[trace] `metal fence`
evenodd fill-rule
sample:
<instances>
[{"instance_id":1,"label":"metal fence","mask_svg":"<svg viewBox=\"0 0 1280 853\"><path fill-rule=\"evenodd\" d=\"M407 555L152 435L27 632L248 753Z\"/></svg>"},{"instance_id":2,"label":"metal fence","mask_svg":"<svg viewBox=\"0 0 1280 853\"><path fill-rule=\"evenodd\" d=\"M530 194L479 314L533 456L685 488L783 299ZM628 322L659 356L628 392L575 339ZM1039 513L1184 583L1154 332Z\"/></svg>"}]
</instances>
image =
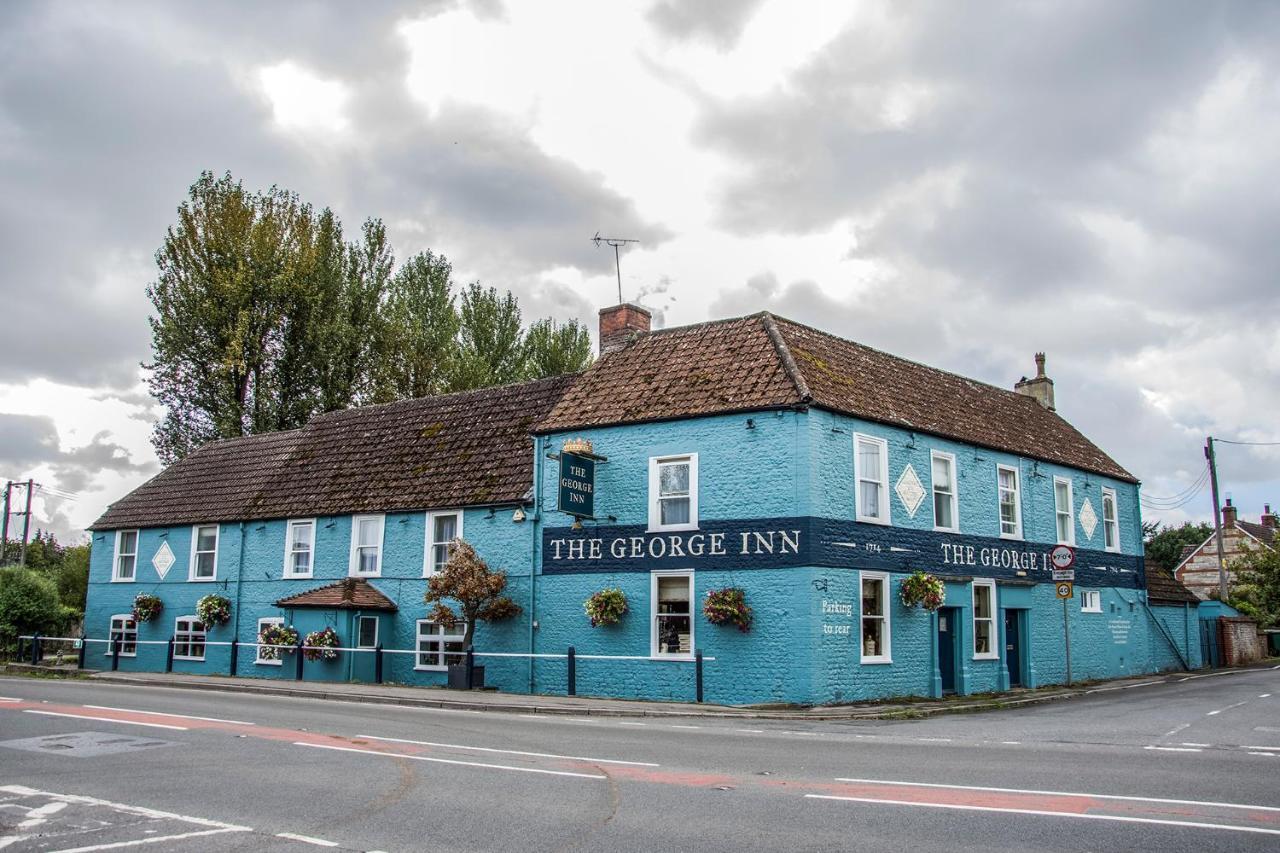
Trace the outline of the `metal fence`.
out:
<instances>
[{"instance_id":1,"label":"metal fence","mask_svg":"<svg viewBox=\"0 0 1280 853\"><path fill-rule=\"evenodd\" d=\"M228 675L237 676L240 650L250 647L258 658L260 649L272 649L279 655L294 655L294 680L303 681L308 652L342 652L373 655L374 683L384 683L384 663L387 655L419 655L418 649L388 649L381 646L356 648L306 645L301 641L289 645L252 642L178 639L176 635L166 640L136 640L116 633L109 638L77 638L35 635L19 636L19 659L29 659L32 664L39 665L51 645L70 644L76 655L78 668L85 669L89 644L106 644L104 654L110 657L110 671L118 671L121 657L134 657L138 646L165 646L165 673L173 672L175 645L197 644L202 647L230 647ZM564 660L566 664L566 695L577 696L577 661L655 661L650 656L578 654L572 645L564 653L478 652L472 647L448 656L465 659L462 683L455 685L451 676L450 685L472 690L475 684L476 659L496 658ZM704 664L716 661L697 648L690 658L662 658L662 663L693 664L695 702L704 702ZM28 640L31 646L24 654L24 645ZM135 650L131 653L123 650L130 647Z\"/></svg>"},{"instance_id":2,"label":"metal fence","mask_svg":"<svg viewBox=\"0 0 1280 853\"><path fill-rule=\"evenodd\" d=\"M1222 667L1222 657L1219 639L1219 628L1218 619L1200 619L1200 631L1202 659L1205 666L1213 668Z\"/></svg>"}]
</instances>

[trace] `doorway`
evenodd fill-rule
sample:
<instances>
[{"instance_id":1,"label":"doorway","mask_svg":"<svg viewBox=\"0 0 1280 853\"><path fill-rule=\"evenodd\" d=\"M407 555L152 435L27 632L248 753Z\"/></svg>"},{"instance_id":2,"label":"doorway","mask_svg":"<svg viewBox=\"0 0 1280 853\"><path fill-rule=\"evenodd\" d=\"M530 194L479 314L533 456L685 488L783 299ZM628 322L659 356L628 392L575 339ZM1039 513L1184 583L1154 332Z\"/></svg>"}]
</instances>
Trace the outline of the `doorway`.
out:
<instances>
[{"instance_id":1,"label":"doorway","mask_svg":"<svg viewBox=\"0 0 1280 853\"><path fill-rule=\"evenodd\" d=\"M947 695L956 693L956 662L958 645L959 617L960 612L959 608L940 608L938 612L938 663L943 694Z\"/></svg>"},{"instance_id":2,"label":"doorway","mask_svg":"<svg viewBox=\"0 0 1280 853\"><path fill-rule=\"evenodd\" d=\"M1005 628L1005 662L1009 677L1010 688L1023 686L1022 669L1022 638L1020 610L1006 609L1004 618Z\"/></svg>"}]
</instances>

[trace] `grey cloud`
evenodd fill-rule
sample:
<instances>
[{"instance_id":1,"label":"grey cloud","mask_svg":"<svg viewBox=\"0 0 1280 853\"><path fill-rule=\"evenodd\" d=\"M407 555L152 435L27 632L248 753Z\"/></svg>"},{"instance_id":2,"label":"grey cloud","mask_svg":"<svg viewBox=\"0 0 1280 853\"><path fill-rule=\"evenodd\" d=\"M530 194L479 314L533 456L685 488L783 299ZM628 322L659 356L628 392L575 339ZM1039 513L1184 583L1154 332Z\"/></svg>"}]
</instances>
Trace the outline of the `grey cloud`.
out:
<instances>
[{"instance_id":1,"label":"grey cloud","mask_svg":"<svg viewBox=\"0 0 1280 853\"><path fill-rule=\"evenodd\" d=\"M654 4L647 13L648 22L666 36L679 40L703 39L709 41L723 50L731 49L754 14L763 4L763 0L699 0L695 2L681 2L677 0L663 0Z\"/></svg>"},{"instance_id":2,"label":"grey cloud","mask_svg":"<svg viewBox=\"0 0 1280 853\"><path fill-rule=\"evenodd\" d=\"M16 476L40 465L49 465L54 470L56 483L50 484L64 491L76 492L89 487L96 474L105 471L124 473L146 473L156 469L155 462L135 463L125 448L111 441L108 432L101 432L93 436L87 445L68 450L63 450L53 419L47 416L0 413L0 471Z\"/></svg>"}]
</instances>

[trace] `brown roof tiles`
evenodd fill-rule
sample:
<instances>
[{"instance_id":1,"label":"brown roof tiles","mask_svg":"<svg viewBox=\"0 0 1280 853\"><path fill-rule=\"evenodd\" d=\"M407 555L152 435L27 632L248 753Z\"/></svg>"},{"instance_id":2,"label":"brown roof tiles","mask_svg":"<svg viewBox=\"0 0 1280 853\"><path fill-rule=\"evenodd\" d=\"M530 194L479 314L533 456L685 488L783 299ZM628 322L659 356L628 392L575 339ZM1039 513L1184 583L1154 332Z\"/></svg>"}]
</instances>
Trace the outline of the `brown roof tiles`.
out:
<instances>
[{"instance_id":1,"label":"brown roof tiles","mask_svg":"<svg viewBox=\"0 0 1280 853\"><path fill-rule=\"evenodd\" d=\"M310 608L333 609L370 610L394 612L398 609L396 604L364 579L349 577L333 583L280 599L276 602L276 606L284 608Z\"/></svg>"},{"instance_id":2,"label":"brown roof tiles","mask_svg":"<svg viewBox=\"0 0 1280 853\"><path fill-rule=\"evenodd\" d=\"M1155 567L1152 563L1147 563L1146 570L1146 578L1149 602L1153 604L1198 604L1200 599L1172 575Z\"/></svg>"}]
</instances>

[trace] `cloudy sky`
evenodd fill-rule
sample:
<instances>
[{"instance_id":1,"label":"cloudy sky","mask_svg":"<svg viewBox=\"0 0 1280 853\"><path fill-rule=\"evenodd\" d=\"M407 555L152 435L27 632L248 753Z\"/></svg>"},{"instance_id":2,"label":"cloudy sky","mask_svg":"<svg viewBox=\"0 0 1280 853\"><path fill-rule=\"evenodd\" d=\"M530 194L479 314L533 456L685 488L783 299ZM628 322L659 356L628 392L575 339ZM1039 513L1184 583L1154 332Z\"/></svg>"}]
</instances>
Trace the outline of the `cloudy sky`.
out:
<instances>
[{"instance_id":1,"label":"cloudy sky","mask_svg":"<svg viewBox=\"0 0 1280 853\"><path fill-rule=\"evenodd\" d=\"M597 308L617 302L612 253L588 242L596 232L641 240L623 254L623 296L647 304L667 327L767 309L914 359L1007 387L1033 369L1032 353L1045 349L1061 412L1141 479L1153 505L1186 504L1148 518L1207 517L1208 490L1198 493L1204 436L1280 443L1280 4L1239 2L811 3L789 0L363 3L7 2L0 6L0 292L5 340L0 366L0 477L37 479L36 523L72 540L112 501L157 471L148 436L157 414L139 378L150 352L145 285L155 277L152 257L188 188L202 170L229 171L255 189L279 183L353 224L374 215L387 221L399 257L430 247L449 256L460 276L515 290L528 316L578 317L594 327ZM1280 496L1280 447L1231 446L1220 449L1222 485L1250 519Z\"/></svg>"}]
</instances>

